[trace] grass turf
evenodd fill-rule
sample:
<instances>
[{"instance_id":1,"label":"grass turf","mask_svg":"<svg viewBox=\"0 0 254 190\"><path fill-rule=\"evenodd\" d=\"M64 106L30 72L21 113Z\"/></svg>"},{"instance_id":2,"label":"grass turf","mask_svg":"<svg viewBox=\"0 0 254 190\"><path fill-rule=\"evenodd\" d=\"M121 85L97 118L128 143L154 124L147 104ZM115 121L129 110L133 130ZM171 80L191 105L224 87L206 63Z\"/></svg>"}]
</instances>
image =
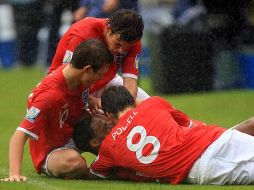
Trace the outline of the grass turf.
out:
<instances>
[{"instance_id":1,"label":"grass turf","mask_svg":"<svg viewBox=\"0 0 254 190\"><path fill-rule=\"evenodd\" d=\"M254 103L253 96L253 91L249 90L236 90L230 91L174 95L161 95L169 101L178 109L183 111L193 118L202 120L208 123L215 123L228 128L252 116ZM41 79L46 72L38 68L24 69L18 68L10 71L0 70L0 137L1 141L0 146L0 178L8 177L8 145L10 137L24 116L26 111L26 100L31 90ZM26 144L22 167L23 174L30 179L25 183L12 183L0 182L0 189L37 190L44 189L51 190L68 190L73 189L77 190L92 189L147 189L167 189L178 190L205 189L209 190L224 189L237 189L249 190L254 188L253 186L209 186L187 185L180 185L174 186L166 184L147 183L137 183L121 181L89 181L52 179L35 173L30 159L29 152L28 143ZM141 80L140 85L150 94L155 95L159 95L151 90L149 79ZM90 164L94 158L92 154L84 154Z\"/></svg>"}]
</instances>

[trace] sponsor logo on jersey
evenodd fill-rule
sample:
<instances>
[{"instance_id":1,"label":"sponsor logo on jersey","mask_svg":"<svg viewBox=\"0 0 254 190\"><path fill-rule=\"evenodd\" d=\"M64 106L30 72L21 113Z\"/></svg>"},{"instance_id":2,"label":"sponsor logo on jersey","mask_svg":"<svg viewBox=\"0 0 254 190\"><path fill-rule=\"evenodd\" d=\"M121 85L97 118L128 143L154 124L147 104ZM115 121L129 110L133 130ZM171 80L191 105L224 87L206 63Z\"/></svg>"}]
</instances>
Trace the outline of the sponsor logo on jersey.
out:
<instances>
[{"instance_id":1,"label":"sponsor logo on jersey","mask_svg":"<svg viewBox=\"0 0 254 190\"><path fill-rule=\"evenodd\" d=\"M69 63L70 63L71 59L72 59L73 53L72 51L67 50L64 56L63 61L64 64Z\"/></svg>"},{"instance_id":2,"label":"sponsor logo on jersey","mask_svg":"<svg viewBox=\"0 0 254 190\"><path fill-rule=\"evenodd\" d=\"M137 70L138 68L140 55L138 53L135 58L134 66Z\"/></svg>"},{"instance_id":3,"label":"sponsor logo on jersey","mask_svg":"<svg viewBox=\"0 0 254 190\"><path fill-rule=\"evenodd\" d=\"M35 119L36 119L40 112L41 111L37 108L33 106L27 111L27 113L25 117L26 119L33 123L34 123Z\"/></svg>"}]
</instances>

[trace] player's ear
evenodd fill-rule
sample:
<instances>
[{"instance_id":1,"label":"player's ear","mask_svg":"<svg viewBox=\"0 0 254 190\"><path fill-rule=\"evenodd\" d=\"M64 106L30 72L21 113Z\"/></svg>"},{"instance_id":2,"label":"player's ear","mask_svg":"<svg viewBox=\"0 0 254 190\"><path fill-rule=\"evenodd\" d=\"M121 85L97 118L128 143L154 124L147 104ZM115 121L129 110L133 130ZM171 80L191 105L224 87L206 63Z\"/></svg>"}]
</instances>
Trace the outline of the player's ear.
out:
<instances>
[{"instance_id":1,"label":"player's ear","mask_svg":"<svg viewBox=\"0 0 254 190\"><path fill-rule=\"evenodd\" d=\"M89 73L93 71L92 67L90 66L92 65L89 65L85 66L83 69L82 68L83 72Z\"/></svg>"}]
</instances>

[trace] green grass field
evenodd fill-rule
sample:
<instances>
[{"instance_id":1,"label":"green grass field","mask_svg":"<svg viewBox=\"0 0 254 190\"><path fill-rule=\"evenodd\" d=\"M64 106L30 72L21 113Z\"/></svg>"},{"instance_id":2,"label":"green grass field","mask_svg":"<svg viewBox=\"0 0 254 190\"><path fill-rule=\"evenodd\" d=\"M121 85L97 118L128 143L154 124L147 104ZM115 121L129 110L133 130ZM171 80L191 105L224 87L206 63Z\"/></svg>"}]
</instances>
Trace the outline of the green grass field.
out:
<instances>
[{"instance_id":1,"label":"green grass field","mask_svg":"<svg viewBox=\"0 0 254 190\"><path fill-rule=\"evenodd\" d=\"M183 111L193 118L202 120L208 123L215 123L227 128L252 116L254 108L254 91L248 90L236 90L232 91L215 92L179 95L161 95L173 104L178 109ZM38 68L32 69L23 69L19 68L9 71L0 71L0 157L0 178L8 177L8 145L10 137L24 116L26 111L26 103L27 97L34 85L38 83L46 72ZM167 189L178 190L205 189L209 190L224 189L238 189L249 190L254 189L254 186L215 186L181 185L174 186L165 184L161 184L151 183L147 184L143 183L136 183L120 181L88 181L51 179L44 176L37 175L34 170L30 159L28 146L26 145L23 161L23 174L30 179L24 183L12 183L0 182L0 189L37 190L41 189L54 190L68 190L73 189L77 190L92 189L109 189L113 190L124 189ZM141 80L140 84L150 95L159 95L150 90L150 84L149 80ZM90 154L85 154L90 164L95 156Z\"/></svg>"}]
</instances>

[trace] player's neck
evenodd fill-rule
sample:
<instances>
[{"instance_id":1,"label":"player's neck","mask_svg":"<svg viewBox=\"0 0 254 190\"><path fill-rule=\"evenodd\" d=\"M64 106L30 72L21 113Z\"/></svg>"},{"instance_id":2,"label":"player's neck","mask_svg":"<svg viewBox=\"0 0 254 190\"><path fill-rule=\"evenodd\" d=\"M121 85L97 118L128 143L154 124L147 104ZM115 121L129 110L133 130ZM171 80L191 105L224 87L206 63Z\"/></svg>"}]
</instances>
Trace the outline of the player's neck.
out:
<instances>
[{"instance_id":1,"label":"player's neck","mask_svg":"<svg viewBox=\"0 0 254 190\"><path fill-rule=\"evenodd\" d=\"M74 68L73 68L70 64L66 66L63 70L63 74L68 87L71 90L77 88L80 84L80 78L77 76L79 75L78 70Z\"/></svg>"},{"instance_id":2,"label":"player's neck","mask_svg":"<svg viewBox=\"0 0 254 190\"><path fill-rule=\"evenodd\" d=\"M128 112L128 111L133 109L133 107L128 107L122 111L121 110L118 114L118 118L121 118L124 114L125 116L126 112Z\"/></svg>"}]
</instances>

